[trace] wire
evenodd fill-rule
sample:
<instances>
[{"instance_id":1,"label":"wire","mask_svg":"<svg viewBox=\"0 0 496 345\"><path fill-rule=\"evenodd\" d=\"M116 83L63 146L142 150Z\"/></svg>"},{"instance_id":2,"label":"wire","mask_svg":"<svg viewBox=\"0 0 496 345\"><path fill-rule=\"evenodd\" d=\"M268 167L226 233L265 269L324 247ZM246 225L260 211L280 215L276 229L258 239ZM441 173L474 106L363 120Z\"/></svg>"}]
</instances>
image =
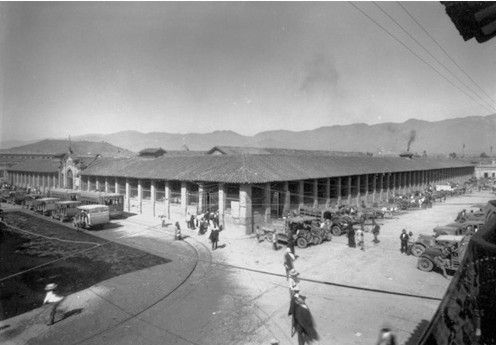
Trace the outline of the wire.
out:
<instances>
[{"instance_id":1,"label":"wire","mask_svg":"<svg viewBox=\"0 0 496 345\"><path fill-rule=\"evenodd\" d=\"M424 32L441 50L460 71L482 92L493 102L496 103L496 100L489 95L463 68L459 65L441 45L422 25L407 9L407 8L402 5L401 2L395 1L406 13Z\"/></svg>"},{"instance_id":2,"label":"wire","mask_svg":"<svg viewBox=\"0 0 496 345\"><path fill-rule=\"evenodd\" d=\"M399 23L399 22L380 6L377 2L373 1L373 4L383 13L390 19L404 32L416 43L430 56L442 67L452 76L470 91L477 97L484 102L495 111L496 109L492 104L483 98L476 92L472 88L465 84L463 80L462 80L433 55L430 51Z\"/></svg>"},{"instance_id":3,"label":"wire","mask_svg":"<svg viewBox=\"0 0 496 345\"><path fill-rule=\"evenodd\" d=\"M407 45L402 41L390 32L383 26L371 17L365 12L357 6L351 2L347 2L367 18L380 28L389 36L399 43L413 55L422 62L428 66L436 72L440 76L444 79L450 84L471 99L477 104L482 107L488 110L486 106L480 103L470 94L469 94L464 90L454 83L440 72L431 64L416 53ZM489 111L493 110L489 108Z\"/></svg>"}]
</instances>

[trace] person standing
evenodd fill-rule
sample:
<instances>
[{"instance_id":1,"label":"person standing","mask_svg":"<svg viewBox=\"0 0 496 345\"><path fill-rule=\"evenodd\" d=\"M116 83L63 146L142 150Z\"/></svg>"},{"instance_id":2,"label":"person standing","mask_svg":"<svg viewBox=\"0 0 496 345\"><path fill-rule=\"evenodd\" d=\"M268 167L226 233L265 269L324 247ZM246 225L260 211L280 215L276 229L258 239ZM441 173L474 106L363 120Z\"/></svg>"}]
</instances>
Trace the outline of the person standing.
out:
<instances>
[{"instance_id":1,"label":"person standing","mask_svg":"<svg viewBox=\"0 0 496 345\"><path fill-rule=\"evenodd\" d=\"M360 227L356 232L356 236L358 245L361 250L363 251L365 250L364 245L364 232Z\"/></svg>"},{"instance_id":2,"label":"person standing","mask_svg":"<svg viewBox=\"0 0 496 345\"><path fill-rule=\"evenodd\" d=\"M355 236L355 230L350 222L347 227L348 245L350 248L354 248L356 247Z\"/></svg>"},{"instance_id":3,"label":"person standing","mask_svg":"<svg viewBox=\"0 0 496 345\"><path fill-rule=\"evenodd\" d=\"M401 246L400 249L401 253L403 253L407 254L408 252L408 243L409 237L406 231L406 229L403 229L401 234L400 237Z\"/></svg>"},{"instance_id":4,"label":"person standing","mask_svg":"<svg viewBox=\"0 0 496 345\"><path fill-rule=\"evenodd\" d=\"M390 328L386 326L381 329L379 333L379 338L377 342L376 341L376 345L396 345L397 343L396 338L394 334Z\"/></svg>"},{"instance_id":5,"label":"person standing","mask_svg":"<svg viewBox=\"0 0 496 345\"><path fill-rule=\"evenodd\" d=\"M380 242L378 239L378 236L380 232L380 227L375 221L375 219L373 219L373 224L372 233L374 237L373 242L376 244Z\"/></svg>"},{"instance_id":6,"label":"person standing","mask_svg":"<svg viewBox=\"0 0 496 345\"><path fill-rule=\"evenodd\" d=\"M57 295L54 291L57 287L57 284L53 283L49 283L51 284L46 285L45 290L47 292L43 302L43 304L51 304L51 310L49 320L50 321L46 324L50 326L54 324L57 307L61 304L65 297Z\"/></svg>"},{"instance_id":7,"label":"person standing","mask_svg":"<svg viewBox=\"0 0 496 345\"><path fill-rule=\"evenodd\" d=\"M289 289L290 299L294 296L295 292L295 291L299 291L299 274L295 269L291 269L289 272L288 285Z\"/></svg>"},{"instance_id":8,"label":"person standing","mask_svg":"<svg viewBox=\"0 0 496 345\"><path fill-rule=\"evenodd\" d=\"M436 265L439 269L441 269L443 277L448 280L448 276L446 270L447 265L448 267L450 256L451 258L452 251L451 247L444 247L441 251L440 255L433 258Z\"/></svg>"},{"instance_id":9,"label":"person standing","mask_svg":"<svg viewBox=\"0 0 496 345\"><path fill-rule=\"evenodd\" d=\"M306 299L304 296L300 296L299 292L299 287L295 287L294 292L294 296L291 298L289 312L288 310L288 315L292 317L291 337L296 333L298 333L298 345L310 344L313 340L318 340L319 336L315 328L314 321L311 313L308 306L306 304Z\"/></svg>"},{"instance_id":10,"label":"person standing","mask_svg":"<svg viewBox=\"0 0 496 345\"><path fill-rule=\"evenodd\" d=\"M290 248L288 247L287 247L283 257L283 264L286 272L286 276L289 281L289 272L294 269L294 265L295 257Z\"/></svg>"},{"instance_id":11,"label":"person standing","mask_svg":"<svg viewBox=\"0 0 496 345\"><path fill-rule=\"evenodd\" d=\"M295 240L294 238L295 236L292 230L290 229L288 229L287 236L287 245L293 255L296 256L295 251Z\"/></svg>"},{"instance_id":12,"label":"person standing","mask_svg":"<svg viewBox=\"0 0 496 345\"><path fill-rule=\"evenodd\" d=\"M175 226L175 239L178 240L182 240L182 237L180 225L178 221L176 221Z\"/></svg>"}]
</instances>

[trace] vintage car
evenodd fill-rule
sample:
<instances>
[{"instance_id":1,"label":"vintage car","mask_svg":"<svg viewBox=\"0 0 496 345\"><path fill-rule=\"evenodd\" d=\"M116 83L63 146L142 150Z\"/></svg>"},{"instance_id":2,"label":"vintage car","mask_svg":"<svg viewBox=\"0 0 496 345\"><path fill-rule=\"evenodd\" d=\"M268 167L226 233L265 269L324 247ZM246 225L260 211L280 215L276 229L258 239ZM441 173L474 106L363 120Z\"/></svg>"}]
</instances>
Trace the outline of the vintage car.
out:
<instances>
[{"instance_id":1,"label":"vintage car","mask_svg":"<svg viewBox=\"0 0 496 345\"><path fill-rule=\"evenodd\" d=\"M105 224L110 223L110 216L109 207L105 205L93 204L89 205L77 206L78 211L73 218L73 223L76 228L82 228L86 229L95 228L103 228Z\"/></svg>"},{"instance_id":2,"label":"vintage car","mask_svg":"<svg viewBox=\"0 0 496 345\"><path fill-rule=\"evenodd\" d=\"M410 248L410 253L416 257L420 257L424 253L427 248L431 247L440 246L444 246L448 244L453 240L454 236L463 237L463 235L442 235L438 236L430 235L420 234L417 239Z\"/></svg>"},{"instance_id":3,"label":"vintage car","mask_svg":"<svg viewBox=\"0 0 496 345\"><path fill-rule=\"evenodd\" d=\"M79 211L77 207L80 205L80 201L63 200L65 201L59 201L55 203L55 210L53 210L51 214L52 218L60 220L62 222L68 220L72 220L72 219Z\"/></svg>"},{"instance_id":4,"label":"vintage car","mask_svg":"<svg viewBox=\"0 0 496 345\"><path fill-rule=\"evenodd\" d=\"M56 206L56 202L60 201L59 200L58 198L52 198L48 197L50 198L41 198L34 201L34 210L44 215L51 215L52 211L55 210Z\"/></svg>"},{"instance_id":5,"label":"vintage car","mask_svg":"<svg viewBox=\"0 0 496 345\"><path fill-rule=\"evenodd\" d=\"M439 236L441 243L427 248L418 259L417 266L420 270L427 272L432 271L436 267L435 258L441 255L444 248L448 247L451 249L451 253L448 258L449 263L446 268L448 270L457 270L459 266L471 237L471 236L443 235Z\"/></svg>"},{"instance_id":6,"label":"vintage car","mask_svg":"<svg viewBox=\"0 0 496 345\"><path fill-rule=\"evenodd\" d=\"M27 194L24 201L24 207L25 207L30 210L34 210L37 202L37 200L42 198L42 195L40 194Z\"/></svg>"},{"instance_id":7,"label":"vintage car","mask_svg":"<svg viewBox=\"0 0 496 345\"><path fill-rule=\"evenodd\" d=\"M463 235L468 233L474 232L482 227L484 223L484 219L480 219L482 220L470 221L468 220L462 223L456 222L450 223L446 225L442 226L436 226L433 230L435 236L444 235Z\"/></svg>"}]
</instances>

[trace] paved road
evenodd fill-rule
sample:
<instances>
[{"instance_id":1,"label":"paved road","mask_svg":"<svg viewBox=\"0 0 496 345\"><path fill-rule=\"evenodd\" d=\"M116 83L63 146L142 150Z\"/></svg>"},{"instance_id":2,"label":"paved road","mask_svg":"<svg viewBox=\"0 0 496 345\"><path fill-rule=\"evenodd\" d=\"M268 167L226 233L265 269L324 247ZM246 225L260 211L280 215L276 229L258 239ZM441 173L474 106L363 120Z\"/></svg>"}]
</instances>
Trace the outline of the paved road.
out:
<instances>
[{"instance_id":1,"label":"paved road","mask_svg":"<svg viewBox=\"0 0 496 345\"><path fill-rule=\"evenodd\" d=\"M0 324L10 324L10 328L0 331L0 338L9 332L10 344L93 344L268 344L271 338L277 338L283 344L297 344L296 338L289 338L290 321L287 314L289 296L282 266L282 251L272 251L269 243L258 243L252 238L238 237L226 230L221 233L221 242L226 246L211 253L206 238L184 230L192 236L185 241L172 241L172 230L161 229L156 221L137 216L122 221L122 227L98 232L98 236L110 239L145 250L153 254L173 257L173 262L111 279L70 297L67 303L70 309L82 307L83 311L56 324L49 328L43 324L43 307ZM437 307L438 301L344 288L326 284L332 282L370 288L441 298L449 282L439 274L422 272L416 269L416 258L399 253L399 233L403 227L416 233L429 233L434 226L451 222L461 208L492 199L489 193L475 193L470 195L448 199L446 203L436 205L431 209L408 212L395 219L385 221L381 230L381 243L373 246L371 234L366 233L366 252L346 247L345 237L334 238L331 242L298 251L297 268L305 279L301 285L316 321L322 344L371 344L376 340L378 329L386 322L396 330L401 344L405 342L420 322L431 318Z\"/></svg>"}]
</instances>

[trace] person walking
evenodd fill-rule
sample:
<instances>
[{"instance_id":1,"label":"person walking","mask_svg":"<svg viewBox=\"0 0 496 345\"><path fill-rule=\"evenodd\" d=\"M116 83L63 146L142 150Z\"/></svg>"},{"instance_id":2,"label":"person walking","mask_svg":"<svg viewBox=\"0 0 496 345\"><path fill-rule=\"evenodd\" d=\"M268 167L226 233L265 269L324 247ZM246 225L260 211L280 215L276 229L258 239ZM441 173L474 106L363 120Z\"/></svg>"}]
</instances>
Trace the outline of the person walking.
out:
<instances>
[{"instance_id":1,"label":"person walking","mask_svg":"<svg viewBox=\"0 0 496 345\"><path fill-rule=\"evenodd\" d=\"M373 219L373 224L372 233L374 237L373 242L376 244L380 242L378 239L378 236L380 232L380 227L376 222L374 218Z\"/></svg>"},{"instance_id":2,"label":"person walking","mask_svg":"<svg viewBox=\"0 0 496 345\"><path fill-rule=\"evenodd\" d=\"M298 273L295 269L291 269L289 272L288 284L290 297L290 301L294 295L297 290L299 291L299 281L300 283L299 276L299 271Z\"/></svg>"},{"instance_id":3,"label":"person walking","mask_svg":"<svg viewBox=\"0 0 496 345\"><path fill-rule=\"evenodd\" d=\"M214 250L218 248L219 234L219 229L215 224L212 228L209 238L212 244L212 250Z\"/></svg>"},{"instance_id":4,"label":"person walking","mask_svg":"<svg viewBox=\"0 0 496 345\"><path fill-rule=\"evenodd\" d=\"M386 326L380 330L379 335L378 342L377 340L376 345L395 345L397 344L396 337L392 331L390 327Z\"/></svg>"},{"instance_id":5,"label":"person walking","mask_svg":"<svg viewBox=\"0 0 496 345\"><path fill-rule=\"evenodd\" d=\"M182 240L181 228L179 223L180 222L176 221L175 226L175 239L178 240Z\"/></svg>"},{"instance_id":6,"label":"person walking","mask_svg":"<svg viewBox=\"0 0 496 345\"><path fill-rule=\"evenodd\" d=\"M295 257L288 245L288 248L287 246L286 250L283 257L283 263L286 273L287 280L289 280L289 272L294 269L294 265Z\"/></svg>"},{"instance_id":7,"label":"person walking","mask_svg":"<svg viewBox=\"0 0 496 345\"><path fill-rule=\"evenodd\" d=\"M287 234L287 243L288 249L289 247L291 252L296 258L295 249L295 238L294 240L295 235L291 229L288 229Z\"/></svg>"},{"instance_id":8,"label":"person walking","mask_svg":"<svg viewBox=\"0 0 496 345\"><path fill-rule=\"evenodd\" d=\"M403 229L401 234L399 238L401 243L400 252L403 253L407 254L408 252L408 243L409 237L406 231L406 229Z\"/></svg>"},{"instance_id":9,"label":"person walking","mask_svg":"<svg viewBox=\"0 0 496 345\"><path fill-rule=\"evenodd\" d=\"M314 321L311 313L309 308L306 303L306 298L300 295L299 287L294 288L294 294L290 302L290 307L288 313L292 318L291 336L292 338L296 332L298 335L298 345L303 345L311 343L314 340L318 340L319 336L315 328Z\"/></svg>"},{"instance_id":10,"label":"person walking","mask_svg":"<svg viewBox=\"0 0 496 345\"><path fill-rule=\"evenodd\" d=\"M57 284L53 283L49 283L51 284L46 285L45 290L47 292L43 302L43 304L50 304L51 308L49 320L47 324L49 326L54 324L57 307L58 307L66 297L57 295L54 291L57 287Z\"/></svg>"}]
</instances>

